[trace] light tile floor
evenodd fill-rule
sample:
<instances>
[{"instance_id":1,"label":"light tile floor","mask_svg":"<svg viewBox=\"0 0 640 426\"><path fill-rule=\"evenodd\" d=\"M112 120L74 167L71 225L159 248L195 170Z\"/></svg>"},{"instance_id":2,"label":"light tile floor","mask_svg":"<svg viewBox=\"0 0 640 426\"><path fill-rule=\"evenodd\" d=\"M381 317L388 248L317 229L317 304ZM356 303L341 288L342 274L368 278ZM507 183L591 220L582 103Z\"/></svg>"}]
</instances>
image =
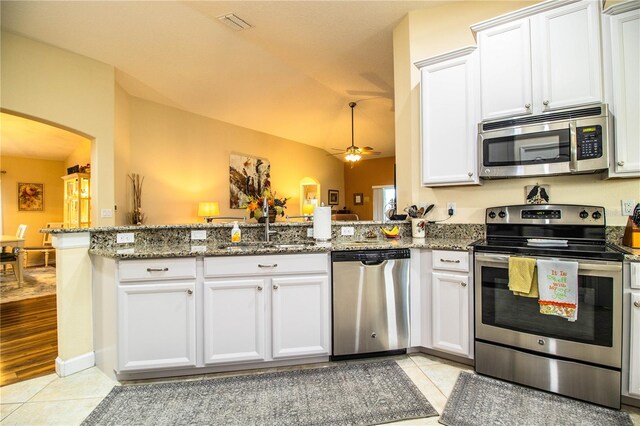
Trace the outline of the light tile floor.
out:
<instances>
[{"instance_id":1,"label":"light tile floor","mask_svg":"<svg viewBox=\"0 0 640 426\"><path fill-rule=\"evenodd\" d=\"M0 425L79 425L117 383L106 377L101 371L94 367L68 377L61 378L53 374L0 388ZM405 356L393 357L438 412L442 412L460 371L464 370L473 371L472 367L424 354L412 354ZM330 365L330 363L257 370L246 372L218 373L178 378L138 381L142 382L159 382L179 380L200 380L213 376L217 377L242 374L262 374L269 371L320 367ZM411 420L393 423L397 425L438 425L438 416L432 418ZM624 410L629 412L635 425L640 425L640 409L623 405ZM370 362L371 358L366 360L342 361L347 363Z\"/></svg>"}]
</instances>

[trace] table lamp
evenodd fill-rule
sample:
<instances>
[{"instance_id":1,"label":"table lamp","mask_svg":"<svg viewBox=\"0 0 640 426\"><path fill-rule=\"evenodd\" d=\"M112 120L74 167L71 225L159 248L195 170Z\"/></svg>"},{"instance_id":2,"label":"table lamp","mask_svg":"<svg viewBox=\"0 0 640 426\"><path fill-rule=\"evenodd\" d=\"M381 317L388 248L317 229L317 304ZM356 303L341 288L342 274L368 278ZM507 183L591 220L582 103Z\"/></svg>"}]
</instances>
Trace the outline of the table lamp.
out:
<instances>
[{"instance_id":1,"label":"table lamp","mask_svg":"<svg viewBox=\"0 0 640 426\"><path fill-rule=\"evenodd\" d=\"M204 218L207 223L211 223L215 216L220 216L219 206L218 202L200 202L198 206L198 216Z\"/></svg>"}]
</instances>

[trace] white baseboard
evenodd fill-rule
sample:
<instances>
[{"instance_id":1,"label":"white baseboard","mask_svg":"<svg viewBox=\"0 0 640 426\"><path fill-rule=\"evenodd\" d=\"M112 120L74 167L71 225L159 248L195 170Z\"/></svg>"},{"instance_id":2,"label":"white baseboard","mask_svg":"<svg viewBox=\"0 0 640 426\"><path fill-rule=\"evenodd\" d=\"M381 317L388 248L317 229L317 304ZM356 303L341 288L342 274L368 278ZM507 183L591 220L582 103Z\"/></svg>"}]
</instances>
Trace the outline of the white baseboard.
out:
<instances>
[{"instance_id":1,"label":"white baseboard","mask_svg":"<svg viewBox=\"0 0 640 426\"><path fill-rule=\"evenodd\" d=\"M56 373L61 377L65 377L89 368L93 367L95 364L95 356L94 352L90 352L67 360L63 360L57 356L55 365Z\"/></svg>"}]
</instances>

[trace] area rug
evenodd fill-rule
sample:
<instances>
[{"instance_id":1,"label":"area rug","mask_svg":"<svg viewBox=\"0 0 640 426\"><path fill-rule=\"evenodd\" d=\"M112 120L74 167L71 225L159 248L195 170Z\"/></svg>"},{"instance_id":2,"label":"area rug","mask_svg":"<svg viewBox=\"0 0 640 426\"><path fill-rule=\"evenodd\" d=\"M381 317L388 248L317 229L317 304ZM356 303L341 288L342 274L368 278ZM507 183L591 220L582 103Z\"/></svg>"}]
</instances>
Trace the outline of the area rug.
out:
<instances>
[{"instance_id":1,"label":"area rug","mask_svg":"<svg viewBox=\"0 0 640 426\"><path fill-rule=\"evenodd\" d=\"M11 272L0 275L0 303L4 303L9 302L54 294L56 293L56 268L52 266L44 267L32 267L24 269L24 282L20 287L15 277Z\"/></svg>"},{"instance_id":2,"label":"area rug","mask_svg":"<svg viewBox=\"0 0 640 426\"><path fill-rule=\"evenodd\" d=\"M461 372L438 422L449 426L480 425L584 425L633 425L628 413L603 407L483 376L467 372Z\"/></svg>"},{"instance_id":3,"label":"area rug","mask_svg":"<svg viewBox=\"0 0 640 426\"><path fill-rule=\"evenodd\" d=\"M384 423L399 420L435 416L436 411L394 360L355 364L342 364L327 367L180 382L116 386L85 420L82 425L269 425L360 425Z\"/></svg>"}]
</instances>

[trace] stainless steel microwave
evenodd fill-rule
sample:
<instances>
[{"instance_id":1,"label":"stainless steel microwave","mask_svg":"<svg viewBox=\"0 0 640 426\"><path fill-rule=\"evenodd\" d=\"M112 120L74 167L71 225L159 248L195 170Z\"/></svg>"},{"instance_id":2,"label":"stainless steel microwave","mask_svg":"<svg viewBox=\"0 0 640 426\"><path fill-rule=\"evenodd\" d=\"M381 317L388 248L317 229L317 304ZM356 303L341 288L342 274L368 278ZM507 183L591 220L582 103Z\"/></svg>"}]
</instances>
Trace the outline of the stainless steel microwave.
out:
<instances>
[{"instance_id":1,"label":"stainless steel microwave","mask_svg":"<svg viewBox=\"0 0 640 426\"><path fill-rule=\"evenodd\" d=\"M607 104L598 104L579 108L562 110L529 116L524 116L498 121L481 122L478 127L479 176L486 179L533 176L542 176L601 172L609 167L608 154L608 145L613 127Z\"/></svg>"}]
</instances>

